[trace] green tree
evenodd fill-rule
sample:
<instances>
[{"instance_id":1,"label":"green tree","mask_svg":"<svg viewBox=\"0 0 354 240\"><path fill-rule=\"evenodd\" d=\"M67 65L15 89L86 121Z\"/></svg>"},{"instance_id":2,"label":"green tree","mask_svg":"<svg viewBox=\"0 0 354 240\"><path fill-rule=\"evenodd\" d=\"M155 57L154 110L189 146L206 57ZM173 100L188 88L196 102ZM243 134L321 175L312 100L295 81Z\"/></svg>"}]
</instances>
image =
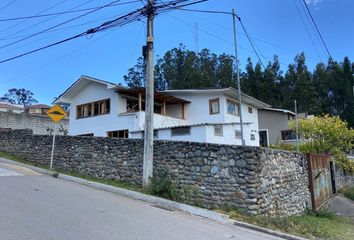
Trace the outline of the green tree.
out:
<instances>
[{"instance_id":1,"label":"green tree","mask_svg":"<svg viewBox=\"0 0 354 240\"><path fill-rule=\"evenodd\" d=\"M29 90L27 90L23 88L19 89L13 88L14 89L9 89L7 93L2 97L0 97L0 101L12 103L10 104L17 104L22 105L25 107L27 107L33 104L33 103L37 103L37 101L33 96L34 94Z\"/></svg>"},{"instance_id":2,"label":"green tree","mask_svg":"<svg viewBox=\"0 0 354 240\"><path fill-rule=\"evenodd\" d=\"M338 162L341 167L346 171L354 172L354 163L349 161L344 154L353 148L354 131L348 127L347 122L341 120L339 116L322 115L324 116L316 116L312 118L303 119L299 119L299 132L303 141L300 145L300 150L307 153L319 153L332 154ZM294 121L290 125L295 131L295 123Z\"/></svg>"},{"instance_id":3,"label":"green tree","mask_svg":"<svg viewBox=\"0 0 354 240\"><path fill-rule=\"evenodd\" d=\"M295 63L289 65L288 71L286 72L284 81L282 87L285 93L284 98L283 104L284 108L289 109L293 109L294 104L294 100L297 100L298 110L299 112L303 112L311 114L318 112L319 105L317 100L318 100L316 89L313 83L311 73L309 72L305 63L305 56L303 52L295 57Z\"/></svg>"}]
</instances>

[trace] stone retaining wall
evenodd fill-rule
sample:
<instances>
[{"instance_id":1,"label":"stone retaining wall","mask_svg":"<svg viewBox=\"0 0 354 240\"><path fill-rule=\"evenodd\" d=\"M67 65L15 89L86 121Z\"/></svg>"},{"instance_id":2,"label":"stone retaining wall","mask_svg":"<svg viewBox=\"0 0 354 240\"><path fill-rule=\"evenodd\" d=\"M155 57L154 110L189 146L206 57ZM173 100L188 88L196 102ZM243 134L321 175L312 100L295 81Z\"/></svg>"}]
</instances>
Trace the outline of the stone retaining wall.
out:
<instances>
[{"instance_id":1,"label":"stone retaining wall","mask_svg":"<svg viewBox=\"0 0 354 240\"><path fill-rule=\"evenodd\" d=\"M305 158L302 154L256 147L246 147L186 142L154 141L154 173L159 174L167 170L173 177L182 199L192 201L208 208L216 208L224 205L233 206L254 214L285 215L297 214L303 212L310 202L307 173L307 163ZM142 179L142 159L143 141L139 139L114 139L95 137L58 136L56 140L56 148L54 160L54 166L68 171L76 171L91 176L140 184ZM42 135L32 135L31 131L25 130L0 131L0 151L5 151L25 158L30 161L42 164L49 165L52 137Z\"/></svg>"},{"instance_id":2,"label":"stone retaining wall","mask_svg":"<svg viewBox=\"0 0 354 240\"><path fill-rule=\"evenodd\" d=\"M336 169L335 178L337 190L345 186L350 186L354 187L354 175L346 173L344 173L342 169L338 169L338 168Z\"/></svg>"}]
</instances>

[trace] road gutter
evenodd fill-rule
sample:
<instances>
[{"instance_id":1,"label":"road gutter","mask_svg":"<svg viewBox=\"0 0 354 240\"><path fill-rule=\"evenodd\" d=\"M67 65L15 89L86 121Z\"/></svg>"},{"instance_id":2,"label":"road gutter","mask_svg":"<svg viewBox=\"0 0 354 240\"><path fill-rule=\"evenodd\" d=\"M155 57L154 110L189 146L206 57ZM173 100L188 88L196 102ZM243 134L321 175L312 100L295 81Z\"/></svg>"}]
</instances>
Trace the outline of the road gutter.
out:
<instances>
[{"instance_id":1,"label":"road gutter","mask_svg":"<svg viewBox=\"0 0 354 240\"><path fill-rule=\"evenodd\" d=\"M230 219L226 214L222 214L217 212L193 206L168 200L163 198L153 196L138 192L116 187L72 176L45 169L22 163L11 160L0 158L0 162L12 164L28 168L39 173L50 176L69 181L90 187L99 190L101 190L117 194L123 196L142 201L147 202L154 205L171 210L175 210L216 221L217 222L228 225L234 225L240 227L245 228L263 233L290 240L306 240L303 238L280 232L265 228L239 221Z\"/></svg>"}]
</instances>

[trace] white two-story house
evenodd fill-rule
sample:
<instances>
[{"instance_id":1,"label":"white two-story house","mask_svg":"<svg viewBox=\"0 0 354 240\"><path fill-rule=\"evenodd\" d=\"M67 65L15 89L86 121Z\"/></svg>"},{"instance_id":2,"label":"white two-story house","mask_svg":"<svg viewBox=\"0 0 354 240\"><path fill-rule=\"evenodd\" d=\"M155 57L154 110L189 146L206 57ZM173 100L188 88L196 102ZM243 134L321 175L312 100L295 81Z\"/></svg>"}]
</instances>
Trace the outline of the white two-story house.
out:
<instances>
[{"instance_id":1,"label":"white two-story house","mask_svg":"<svg viewBox=\"0 0 354 240\"><path fill-rule=\"evenodd\" d=\"M242 93L242 108L238 102L237 91L231 87L223 89L214 89L200 90L196 89L156 91L154 95L155 102L154 111L154 135L157 140L186 141L241 145L240 119L239 114L242 110L245 144L251 146L259 146L258 110L271 106ZM145 119L145 88L128 88L109 82L86 76L82 76L62 94L56 99L55 104L70 104L69 135L129 138L143 138Z\"/></svg>"}]
</instances>

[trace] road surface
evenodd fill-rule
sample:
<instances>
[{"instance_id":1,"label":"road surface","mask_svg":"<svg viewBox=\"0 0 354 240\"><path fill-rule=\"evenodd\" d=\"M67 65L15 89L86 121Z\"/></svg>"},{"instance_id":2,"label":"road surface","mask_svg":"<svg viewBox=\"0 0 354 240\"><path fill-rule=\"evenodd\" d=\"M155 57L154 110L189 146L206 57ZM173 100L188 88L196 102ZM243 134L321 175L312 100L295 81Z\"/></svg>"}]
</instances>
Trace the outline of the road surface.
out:
<instances>
[{"instance_id":1,"label":"road surface","mask_svg":"<svg viewBox=\"0 0 354 240\"><path fill-rule=\"evenodd\" d=\"M104 191L97 190L75 183L42 175L25 168L10 164L0 163L0 240L77 240L81 239L98 240L128 240L132 239L145 240L217 240L236 239L259 240L273 240L278 238L235 226L228 226L209 220L176 211L169 211L152 206L145 202L135 200Z\"/></svg>"}]
</instances>

